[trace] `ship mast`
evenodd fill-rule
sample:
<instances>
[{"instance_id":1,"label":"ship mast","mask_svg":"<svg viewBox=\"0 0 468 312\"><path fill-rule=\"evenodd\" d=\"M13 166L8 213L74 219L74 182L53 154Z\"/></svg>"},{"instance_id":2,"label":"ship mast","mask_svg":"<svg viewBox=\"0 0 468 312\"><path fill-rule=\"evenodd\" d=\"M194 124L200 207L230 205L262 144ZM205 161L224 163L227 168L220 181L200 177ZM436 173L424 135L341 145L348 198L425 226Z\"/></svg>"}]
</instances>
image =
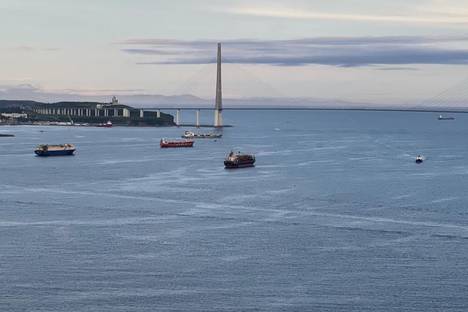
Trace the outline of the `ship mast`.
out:
<instances>
[{"instance_id":1,"label":"ship mast","mask_svg":"<svg viewBox=\"0 0 468 312\"><path fill-rule=\"evenodd\" d=\"M222 127L223 125L222 114L222 92L221 71L221 43L218 43L217 56L217 69L216 90L216 96L214 118L214 127Z\"/></svg>"}]
</instances>

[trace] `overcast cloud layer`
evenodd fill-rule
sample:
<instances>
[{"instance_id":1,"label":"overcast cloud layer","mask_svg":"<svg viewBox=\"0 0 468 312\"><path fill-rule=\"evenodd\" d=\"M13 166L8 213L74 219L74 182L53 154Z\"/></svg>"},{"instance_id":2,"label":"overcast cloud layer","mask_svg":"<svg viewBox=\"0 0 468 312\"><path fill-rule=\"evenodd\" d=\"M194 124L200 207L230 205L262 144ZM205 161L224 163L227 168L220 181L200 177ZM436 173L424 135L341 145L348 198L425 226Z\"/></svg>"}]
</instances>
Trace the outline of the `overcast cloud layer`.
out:
<instances>
[{"instance_id":1,"label":"overcast cloud layer","mask_svg":"<svg viewBox=\"0 0 468 312\"><path fill-rule=\"evenodd\" d=\"M365 66L377 64L392 65L425 64L468 64L468 36L409 37L401 36L391 36L387 37L360 37L348 38L344 37L316 38L310 38L291 40L229 40L223 42L223 62L228 63L251 64L265 64L281 66L301 66L311 64L328 65L344 67ZM122 43L122 51L131 54L145 56L144 60L139 59L138 64L206 64L215 62L216 46L216 41L212 40L185 41L179 40L147 39L131 39Z\"/></svg>"}]
</instances>

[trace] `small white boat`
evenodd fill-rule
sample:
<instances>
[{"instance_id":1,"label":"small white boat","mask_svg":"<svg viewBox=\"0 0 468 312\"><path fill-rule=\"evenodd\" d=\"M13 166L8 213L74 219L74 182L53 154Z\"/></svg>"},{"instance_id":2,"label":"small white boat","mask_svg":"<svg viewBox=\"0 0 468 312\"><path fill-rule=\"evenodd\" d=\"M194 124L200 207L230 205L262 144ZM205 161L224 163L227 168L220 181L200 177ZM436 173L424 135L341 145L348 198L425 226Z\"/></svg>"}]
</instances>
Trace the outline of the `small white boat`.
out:
<instances>
[{"instance_id":1,"label":"small white boat","mask_svg":"<svg viewBox=\"0 0 468 312\"><path fill-rule=\"evenodd\" d=\"M447 117L443 116L444 115L439 115L438 120L452 120L456 119L453 117L449 117L451 116Z\"/></svg>"},{"instance_id":2,"label":"small white boat","mask_svg":"<svg viewBox=\"0 0 468 312\"><path fill-rule=\"evenodd\" d=\"M222 134L212 133L195 133L191 131L185 131L183 135L182 134L182 138L191 139L201 138L208 139L212 139L221 138L222 136Z\"/></svg>"},{"instance_id":3,"label":"small white boat","mask_svg":"<svg viewBox=\"0 0 468 312\"><path fill-rule=\"evenodd\" d=\"M424 157L420 155L418 155L415 160L416 163L422 163L424 161Z\"/></svg>"}]
</instances>

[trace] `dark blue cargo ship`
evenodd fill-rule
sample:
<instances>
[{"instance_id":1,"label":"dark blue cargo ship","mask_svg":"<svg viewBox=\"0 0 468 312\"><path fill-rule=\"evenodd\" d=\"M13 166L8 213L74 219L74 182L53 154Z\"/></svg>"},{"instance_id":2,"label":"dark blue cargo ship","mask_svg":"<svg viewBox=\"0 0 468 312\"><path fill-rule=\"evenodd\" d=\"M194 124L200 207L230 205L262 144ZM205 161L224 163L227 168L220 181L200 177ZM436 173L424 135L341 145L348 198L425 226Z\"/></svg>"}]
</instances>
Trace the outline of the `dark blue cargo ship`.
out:
<instances>
[{"instance_id":1,"label":"dark blue cargo ship","mask_svg":"<svg viewBox=\"0 0 468 312\"><path fill-rule=\"evenodd\" d=\"M76 149L74 145L72 144L63 144L59 145L38 145L35 151L35 154L39 156L62 156L73 155Z\"/></svg>"}]
</instances>

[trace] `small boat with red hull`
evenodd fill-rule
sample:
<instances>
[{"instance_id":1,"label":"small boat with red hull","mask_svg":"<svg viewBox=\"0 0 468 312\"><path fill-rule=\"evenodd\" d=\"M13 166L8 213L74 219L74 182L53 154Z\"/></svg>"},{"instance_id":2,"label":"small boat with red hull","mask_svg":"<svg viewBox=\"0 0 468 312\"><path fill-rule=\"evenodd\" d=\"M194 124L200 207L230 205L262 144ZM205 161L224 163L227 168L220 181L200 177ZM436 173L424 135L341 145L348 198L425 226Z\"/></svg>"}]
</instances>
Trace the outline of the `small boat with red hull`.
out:
<instances>
[{"instance_id":1,"label":"small boat with red hull","mask_svg":"<svg viewBox=\"0 0 468 312\"><path fill-rule=\"evenodd\" d=\"M38 156L64 156L73 155L76 149L74 145L72 144L62 144L58 145L39 145L35 150L35 154Z\"/></svg>"},{"instance_id":2,"label":"small boat with red hull","mask_svg":"<svg viewBox=\"0 0 468 312\"><path fill-rule=\"evenodd\" d=\"M164 138L160 140L160 147L163 148L172 148L193 147L194 141L192 140L182 140L178 139L176 140L172 140L164 139Z\"/></svg>"},{"instance_id":3,"label":"small boat with red hull","mask_svg":"<svg viewBox=\"0 0 468 312\"><path fill-rule=\"evenodd\" d=\"M224 161L225 168L228 169L235 169L240 168L253 167L255 163L256 160L254 155L247 154L243 154L239 152L235 154L235 153L231 151Z\"/></svg>"}]
</instances>

